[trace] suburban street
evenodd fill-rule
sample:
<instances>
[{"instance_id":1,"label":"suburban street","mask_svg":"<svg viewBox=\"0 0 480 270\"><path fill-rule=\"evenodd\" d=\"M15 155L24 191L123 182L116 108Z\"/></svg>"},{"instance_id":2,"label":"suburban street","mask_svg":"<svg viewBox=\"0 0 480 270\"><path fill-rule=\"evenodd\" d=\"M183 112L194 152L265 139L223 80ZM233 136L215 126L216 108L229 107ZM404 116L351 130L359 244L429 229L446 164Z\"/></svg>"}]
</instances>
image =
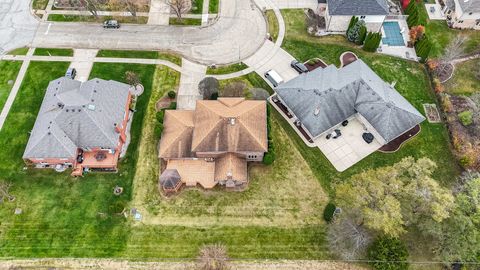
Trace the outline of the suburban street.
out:
<instances>
[{"instance_id":1,"label":"suburban street","mask_svg":"<svg viewBox=\"0 0 480 270\"><path fill-rule=\"evenodd\" d=\"M30 45L35 34L39 22L30 13L30 0L2 0L0 3L0 55L1 55L13 49Z\"/></svg>"}]
</instances>

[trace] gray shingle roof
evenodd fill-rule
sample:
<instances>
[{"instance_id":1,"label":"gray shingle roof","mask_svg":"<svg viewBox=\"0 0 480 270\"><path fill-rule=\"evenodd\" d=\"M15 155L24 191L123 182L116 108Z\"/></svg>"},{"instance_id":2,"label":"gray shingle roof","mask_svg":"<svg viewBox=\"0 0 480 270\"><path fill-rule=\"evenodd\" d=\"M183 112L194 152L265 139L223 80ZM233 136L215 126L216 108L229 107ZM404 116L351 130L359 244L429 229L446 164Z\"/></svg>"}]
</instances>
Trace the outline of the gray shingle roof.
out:
<instances>
[{"instance_id":1,"label":"gray shingle roof","mask_svg":"<svg viewBox=\"0 0 480 270\"><path fill-rule=\"evenodd\" d=\"M468 1L462 0L458 0L459 4L461 8L464 13L471 13L469 12L476 13L480 13L480 0L466 0Z\"/></svg>"},{"instance_id":2,"label":"gray shingle roof","mask_svg":"<svg viewBox=\"0 0 480 270\"><path fill-rule=\"evenodd\" d=\"M316 137L358 112L368 121L385 140L389 142L415 126L426 119L404 98L392 87L386 83L377 75L361 60L358 60L338 70L333 64L324 69L319 68L309 73L303 74L292 80L278 86L275 90L285 104L295 115L312 135Z\"/></svg>"},{"instance_id":3,"label":"gray shingle roof","mask_svg":"<svg viewBox=\"0 0 480 270\"><path fill-rule=\"evenodd\" d=\"M74 157L78 148L90 148L99 147L115 149L120 135L115 131L115 124L121 124L124 118L125 108L130 87L129 85L117 82L98 79L93 79L84 83L63 77L50 82L45 95L23 157L28 158L67 158Z\"/></svg>"},{"instance_id":4,"label":"gray shingle roof","mask_svg":"<svg viewBox=\"0 0 480 270\"><path fill-rule=\"evenodd\" d=\"M350 16L373 15L388 15L388 4L386 0L327 0L328 9L329 15L346 15Z\"/></svg>"}]
</instances>

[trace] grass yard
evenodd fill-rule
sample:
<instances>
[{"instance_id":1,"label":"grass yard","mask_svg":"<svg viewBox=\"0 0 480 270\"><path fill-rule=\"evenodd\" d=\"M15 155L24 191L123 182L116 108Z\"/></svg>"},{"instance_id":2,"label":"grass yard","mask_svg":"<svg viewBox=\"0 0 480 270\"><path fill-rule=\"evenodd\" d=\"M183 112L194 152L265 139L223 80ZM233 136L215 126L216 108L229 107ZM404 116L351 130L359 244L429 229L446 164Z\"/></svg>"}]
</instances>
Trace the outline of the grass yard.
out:
<instances>
[{"instance_id":1,"label":"grass yard","mask_svg":"<svg viewBox=\"0 0 480 270\"><path fill-rule=\"evenodd\" d=\"M47 5L49 1L47 0L33 0L33 1L32 5L33 9L38 10L42 10L46 9Z\"/></svg>"},{"instance_id":2,"label":"grass yard","mask_svg":"<svg viewBox=\"0 0 480 270\"><path fill-rule=\"evenodd\" d=\"M277 40L279 31L279 26L278 21L273 10L269 10L266 12L266 16L268 25L268 31L274 43Z\"/></svg>"},{"instance_id":3,"label":"grass yard","mask_svg":"<svg viewBox=\"0 0 480 270\"><path fill-rule=\"evenodd\" d=\"M169 24L171 25L184 26L197 26L201 25L201 19L193 18L184 18L180 19L175 17L171 17L169 20Z\"/></svg>"},{"instance_id":4,"label":"grass yard","mask_svg":"<svg viewBox=\"0 0 480 270\"><path fill-rule=\"evenodd\" d=\"M245 64L241 62L242 63L231 64L233 65L222 66L218 66L215 68L211 68L210 65L207 69L207 75L215 75L228 74L244 70L245 69L249 67Z\"/></svg>"},{"instance_id":5,"label":"grass yard","mask_svg":"<svg viewBox=\"0 0 480 270\"><path fill-rule=\"evenodd\" d=\"M139 140L146 104L149 98L154 66L118 64L96 64L92 71L91 77L122 80L122 74L127 70L132 70L138 73L146 90L137 103L137 110L132 126L132 140L129 151L120 165L120 172L116 174L92 174L80 179L71 178L68 172L59 174L49 170L24 170L22 155L32 127L49 81L62 76L69 64L65 62L32 62L4 127L0 132L0 144L4 147L0 148L0 179L14 183L11 193L17 197L14 203L4 203L0 209L2 220L0 224L0 257L107 257L118 256L125 247L129 230L123 217L119 214L130 199L132 182L137 156L136 146ZM124 186L126 191L120 196L114 196L112 190L115 185ZM21 215L16 216L12 213L17 206L24 211Z\"/></svg>"},{"instance_id":6,"label":"grass yard","mask_svg":"<svg viewBox=\"0 0 480 270\"><path fill-rule=\"evenodd\" d=\"M15 49L7 53L9 55L26 55L29 49L30 48L24 47L22 48Z\"/></svg>"},{"instance_id":7,"label":"grass yard","mask_svg":"<svg viewBox=\"0 0 480 270\"><path fill-rule=\"evenodd\" d=\"M457 95L470 95L476 92L480 91L480 80L474 74L480 72L480 59L475 59L460 63L455 66L454 76L450 80L445 83L445 90L449 93Z\"/></svg>"},{"instance_id":8,"label":"grass yard","mask_svg":"<svg viewBox=\"0 0 480 270\"><path fill-rule=\"evenodd\" d=\"M18 73L22 64L22 61L0 61L0 111L2 110L15 81ZM13 83L9 84L9 82L10 81Z\"/></svg>"},{"instance_id":9,"label":"grass yard","mask_svg":"<svg viewBox=\"0 0 480 270\"><path fill-rule=\"evenodd\" d=\"M157 59L166 60L178 65L181 66L181 57L176 54L168 52L146 51L121 50L120 50L101 50L97 53L97 57L118 58L128 58L151 59Z\"/></svg>"},{"instance_id":10,"label":"grass yard","mask_svg":"<svg viewBox=\"0 0 480 270\"><path fill-rule=\"evenodd\" d=\"M462 30L452 29L448 27L445 21L429 21L426 27L426 31L427 35L431 38L432 42L432 49L430 53L430 58L437 58L441 56L444 52L444 50L455 37L462 35L467 37L468 39L465 45L465 53L470 53L480 46L480 31L472 30Z\"/></svg>"},{"instance_id":11,"label":"grass yard","mask_svg":"<svg viewBox=\"0 0 480 270\"><path fill-rule=\"evenodd\" d=\"M73 15L51 14L49 14L47 21L68 22L89 22L102 24L104 21L114 19L121 23L142 24L146 24L149 18L145 16L142 17L122 16L115 17L109 16L102 16L94 17L96 16Z\"/></svg>"},{"instance_id":12,"label":"grass yard","mask_svg":"<svg viewBox=\"0 0 480 270\"><path fill-rule=\"evenodd\" d=\"M219 81L220 85L220 88L223 89L227 84L238 81L244 82L246 84L248 89L255 88L261 88L266 90L270 93L274 93L271 87L267 84L261 76L254 72L250 73L236 78L224 80Z\"/></svg>"},{"instance_id":13,"label":"grass yard","mask_svg":"<svg viewBox=\"0 0 480 270\"><path fill-rule=\"evenodd\" d=\"M218 14L219 10L219 4L220 0L210 0L209 3L209 13L212 14Z\"/></svg>"},{"instance_id":14,"label":"grass yard","mask_svg":"<svg viewBox=\"0 0 480 270\"><path fill-rule=\"evenodd\" d=\"M332 36L319 38L310 36L306 33L302 10L283 10L283 14L287 21L287 31L283 46L282 47L302 62L314 57L319 57L329 64L340 65L339 57L342 52L349 50L354 52L365 62L383 79L388 82L397 81L396 89L420 111L424 113L422 103L436 103L436 99L429 82L425 68L419 64L393 57L366 52L350 45L343 36ZM377 152L369 156L349 169L342 173L338 173L318 149L307 147L288 124L282 120L282 124L318 178L325 190L333 192L331 183L343 180L366 169L391 165L407 156L422 157L429 157L437 163L438 167L434 177L445 185L452 183L459 170L455 159L450 150L449 136L446 127L442 124L430 124L426 121L422 123L422 130L419 135L407 143L397 153L387 154ZM276 118L281 117L275 113Z\"/></svg>"},{"instance_id":15,"label":"grass yard","mask_svg":"<svg viewBox=\"0 0 480 270\"><path fill-rule=\"evenodd\" d=\"M67 49L47 48L36 48L34 52L34 55L41 56L73 56L73 49Z\"/></svg>"},{"instance_id":16,"label":"grass yard","mask_svg":"<svg viewBox=\"0 0 480 270\"><path fill-rule=\"evenodd\" d=\"M203 12L203 4L204 0L193 0L191 1L192 5L192 8L190 12L190 13L195 14L202 14Z\"/></svg>"}]
</instances>

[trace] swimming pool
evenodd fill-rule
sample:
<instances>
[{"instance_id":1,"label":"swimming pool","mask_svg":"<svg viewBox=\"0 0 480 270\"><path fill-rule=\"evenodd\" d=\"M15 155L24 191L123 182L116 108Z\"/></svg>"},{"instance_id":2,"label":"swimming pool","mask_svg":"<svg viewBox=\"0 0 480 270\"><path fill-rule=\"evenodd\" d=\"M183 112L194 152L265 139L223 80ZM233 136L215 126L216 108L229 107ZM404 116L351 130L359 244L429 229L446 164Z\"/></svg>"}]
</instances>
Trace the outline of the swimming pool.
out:
<instances>
[{"instance_id":1,"label":"swimming pool","mask_svg":"<svg viewBox=\"0 0 480 270\"><path fill-rule=\"evenodd\" d=\"M405 43L398 22L394 21L390 21L388 22L384 22L383 25L385 36L382 40L383 43L388 45L391 46L405 46Z\"/></svg>"}]
</instances>

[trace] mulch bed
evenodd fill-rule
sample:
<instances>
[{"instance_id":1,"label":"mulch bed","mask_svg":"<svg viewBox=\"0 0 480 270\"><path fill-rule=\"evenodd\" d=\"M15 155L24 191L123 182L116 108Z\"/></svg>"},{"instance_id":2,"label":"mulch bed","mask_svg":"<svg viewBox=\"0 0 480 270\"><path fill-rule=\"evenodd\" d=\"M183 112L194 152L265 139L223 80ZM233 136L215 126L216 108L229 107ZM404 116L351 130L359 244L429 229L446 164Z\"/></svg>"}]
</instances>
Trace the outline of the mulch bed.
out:
<instances>
[{"instance_id":1,"label":"mulch bed","mask_svg":"<svg viewBox=\"0 0 480 270\"><path fill-rule=\"evenodd\" d=\"M162 98L156 103L156 110L159 111L163 109L168 108L173 100L167 96Z\"/></svg>"},{"instance_id":2,"label":"mulch bed","mask_svg":"<svg viewBox=\"0 0 480 270\"><path fill-rule=\"evenodd\" d=\"M342 68L352 63L357 60L358 60L357 56L354 53L350 52L345 52L341 57Z\"/></svg>"},{"instance_id":3,"label":"mulch bed","mask_svg":"<svg viewBox=\"0 0 480 270\"><path fill-rule=\"evenodd\" d=\"M441 83L443 83L447 81L452 77L454 69L454 66L450 63L448 63L441 67L441 72L438 72L437 75ZM439 70L439 68L436 69Z\"/></svg>"},{"instance_id":4,"label":"mulch bed","mask_svg":"<svg viewBox=\"0 0 480 270\"><path fill-rule=\"evenodd\" d=\"M318 68L326 68L327 66L327 64L323 62L324 61L318 58L314 58L316 59L312 59L304 63L308 70L311 71L312 71ZM315 62L313 64L309 63L311 62Z\"/></svg>"},{"instance_id":5,"label":"mulch bed","mask_svg":"<svg viewBox=\"0 0 480 270\"><path fill-rule=\"evenodd\" d=\"M398 150L401 146L404 143L419 133L421 129L419 124L415 126L415 127L410 130L406 132L389 143L381 147L378 151L383 152L394 152Z\"/></svg>"},{"instance_id":6,"label":"mulch bed","mask_svg":"<svg viewBox=\"0 0 480 270\"><path fill-rule=\"evenodd\" d=\"M272 100L278 108L280 108L285 115L289 118L292 118L293 117L289 111L288 110L286 106L279 100L275 101L272 98Z\"/></svg>"}]
</instances>

